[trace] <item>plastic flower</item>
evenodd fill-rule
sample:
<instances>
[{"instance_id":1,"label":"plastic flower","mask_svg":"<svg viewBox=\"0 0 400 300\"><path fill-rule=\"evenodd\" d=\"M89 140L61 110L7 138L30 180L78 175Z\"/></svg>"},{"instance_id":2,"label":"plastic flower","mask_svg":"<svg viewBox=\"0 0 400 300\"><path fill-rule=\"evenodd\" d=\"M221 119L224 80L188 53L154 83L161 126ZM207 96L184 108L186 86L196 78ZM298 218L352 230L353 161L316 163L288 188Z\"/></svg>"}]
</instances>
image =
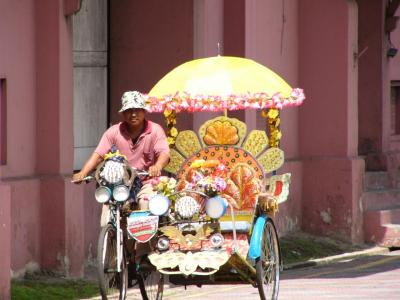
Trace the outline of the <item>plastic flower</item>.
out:
<instances>
[{"instance_id":1,"label":"plastic flower","mask_svg":"<svg viewBox=\"0 0 400 300\"><path fill-rule=\"evenodd\" d=\"M215 185L215 187L218 192L222 192L227 187L227 183L226 182L223 178L219 177L215 177L214 179Z\"/></svg>"},{"instance_id":2,"label":"plastic flower","mask_svg":"<svg viewBox=\"0 0 400 300\"><path fill-rule=\"evenodd\" d=\"M168 109L164 110L164 116L167 117L171 115L172 111L173 110L169 110Z\"/></svg>"},{"instance_id":3,"label":"plastic flower","mask_svg":"<svg viewBox=\"0 0 400 300\"><path fill-rule=\"evenodd\" d=\"M177 181L176 183L176 180L174 178L170 178L167 184L167 188L173 190L171 189L175 189Z\"/></svg>"},{"instance_id":4,"label":"plastic flower","mask_svg":"<svg viewBox=\"0 0 400 300\"><path fill-rule=\"evenodd\" d=\"M201 159L199 160L192 161L194 162L191 164L191 168L198 168L202 167L202 166L205 161L206 160Z\"/></svg>"},{"instance_id":5,"label":"plastic flower","mask_svg":"<svg viewBox=\"0 0 400 300\"><path fill-rule=\"evenodd\" d=\"M168 137L167 140L168 145L172 145L175 144L175 139L172 137Z\"/></svg>"},{"instance_id":6,"label":"plastic flower","mask_svg":"<svg viewBox=\"0 0 400 300\"><path fill-rule=\"evenodd\" d=\"M278 117L279 115L279 110L275 109L270 109L268 112L268 116L270 119L274 119Z\"/></svg>"},{"instance_id":7,"label":"plastic flower","mask_svg":"<svg viewBox=\"0 0 400 300\"><path fill-rule=\"evenodd\" d=\"M170 136L175 137L178 135L178 130L174 127L173 126L170 130Z\"/></svg>"}]
</instances>

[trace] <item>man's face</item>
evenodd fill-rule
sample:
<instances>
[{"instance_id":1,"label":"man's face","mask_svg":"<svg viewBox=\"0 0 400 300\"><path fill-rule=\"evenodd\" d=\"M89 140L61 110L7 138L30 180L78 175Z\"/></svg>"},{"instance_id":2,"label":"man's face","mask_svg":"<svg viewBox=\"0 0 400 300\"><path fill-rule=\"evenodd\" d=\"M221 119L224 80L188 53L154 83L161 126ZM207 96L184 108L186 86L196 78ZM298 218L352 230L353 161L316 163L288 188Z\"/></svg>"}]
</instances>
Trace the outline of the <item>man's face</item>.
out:
<instances>
[{"instance_id":1,"label":"man's face","mask_svg":"<svg viewBox=\"0 0 400 300\"><path fill-rule=\"evenodd\" d=\"M133 108L123 111L122 114L125 122L126 122L131 126L135 127L139 126L144 122L145 116L145 110L143 109Z\"/></svg>"}]
</instances>

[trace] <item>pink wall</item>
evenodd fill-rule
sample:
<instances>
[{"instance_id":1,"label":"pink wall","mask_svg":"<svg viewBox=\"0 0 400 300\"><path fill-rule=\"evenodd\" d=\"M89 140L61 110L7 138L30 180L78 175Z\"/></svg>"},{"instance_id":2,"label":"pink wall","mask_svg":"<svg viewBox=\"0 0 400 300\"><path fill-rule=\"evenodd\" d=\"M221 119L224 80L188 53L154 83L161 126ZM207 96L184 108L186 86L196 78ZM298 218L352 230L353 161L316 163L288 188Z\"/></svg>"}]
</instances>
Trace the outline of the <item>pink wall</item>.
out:
<instances>
[{"instance_id":1,"label":"pink wall","mask_svg":"<svg viewBox=\"0 0 400 300\"><path fill-rule=\"evenodd\" d=\"M111 34L110 39L111 47L110 51L111 59L110 71L111 81L111 117L112 123L119 119L117 113L121 105L121 96L124 91L135 89L147 93L155 83L173 68L182 63L193 58L193 1L182 0L170 1L136 1L124 0L116 2L111 1ZM163 125L164 121L162 116L155 114L149 118ZM191 123L191 115L188 115L181 121Z\"/></svg>"},{"instance_id":2,"label":"pink wall","mask_svg":"<svg viewBox=\"0 0 400 300\"><path fill-rule=\"evenodd\" d=\"M329 1L311 0L299 1L300 30L299 35L300 42L299 55L300 86L307 91L307 100L300 109L299 130L300 152L304 160L303 167L303 219L308 221L303 223L303 229L314 233L335 235L344 239L355 241L362 241L362 225L357 217L361 215L359 201L361 193L363 161L357 158L357 125L357 70L353 55L357 49L357 12L355 2L342 0ZM317 15L317 11L325 11Z\"/></svg>"},{"instance_id":3,"label":"pink wall","mask_svg":"<svg viewBox=\"0 0 400 300\"><path fill-rule=\"evenodd\" d=\"M0 167L0 177L9 193L1 193L1 201L3 205L8 202L10 206L10 212L11 218L9 230L1 233L2 239L13 241L11 246L5 246L11 248L12 257L2 256L8 266L7 270L0 267L2 272L10 274L10 266L16 275L29 263L36 265L40 262L40 248L39 239L40 231L38 219L40 205L39 198L39 181L35 179L36 135L36 129L35 80L35 52L34 1L1 1L0 6L1 17L0 22L0 40L5 42L0 42L0 76L7 79L7 160L6 165ZM0 283L4 277L0 276Z\"/></svg>"},{"instance_id":4,"label":"pink wall","mask_svg":"<svg viewBox=\"0 0 400 300\"><path fill-rule=\"evenodd\" d=\"M116 122L122 91L136 89L146 92L167 72L175 66L196 56L212 55L212 48L216 41L226 41L226 54L236 54L252 58L276 71L294 87L305 88L307 99L302 107L285 109L282 114L282 144L287 160L280 173L292 172L291 194L288 201L281 205L276 220L280 233L302 228L313 233L335 235L346 240L361 241L362 229L359 199L362 191L363 161L357 157L358 127L358 100L382 98L383 102L371 102L371 110L364 111L361 104L360 116L377 118L378 127L369 125L366 118L360 124L360 141L365 133L377 139L377 147L386 151L390 145L387 133L387 112L378 107L388 101L385 76L379 68L379 62L386 69L385 62L377 61L381 49L371 46L364 56L359 57L360 71L354 57L357 50L357 9L355 1L339 0L296 0L283 2L278 0L196 1L181 0L172 2L123 0L111 3L111 120ZM15 1L0 1L0 41L8 41L0 43L0 78L7 78L8 155L7 164L0 167L0 211L5 227L0 227L0 244L5 245L0 256L0 297L7 297L9 289L8 280L10 265L15 274L22 274L28 266L40 265L73 276L82 276L96 253L100 206L93 203L93 185L72 186L69 182L73 156L72 105L73 90L70 16L65 18L62 0ZM254 111L235 113L251 127L265 128L264 120ZM189 128L209 116L203 115L197 119L190 115L180 115L178 128ZM380 24L380 18L368 17L375 7L363 6L359 16L371 20L364 33ZM396 78L399 56L391 61L391 78ZM360 98L358 92L357 76L358 71L369 76L360 78ZM164 119L159 115L151 117L162 124ZM397 43L398 29L392 36ZM381 42L379 36L372 44Z\"/></svg>"},{"instance_id":5,"label":"pink wall","mask_svg":"<svg viewBox=\"0 0 400 300\"><path fill-rule=\"evenodd\" d=\"M389 61L389 74L390 80L400 80L400 53L398 53L394 58L390 58ZM392 43L396 48L400 49L400 26L397 26L395 30L391 32L390 36ZM398 8L396 15L396 16L400 17L400 11Z\"/></svg>"},{"instance_id":6,"label":"pink wall","mask_svg":"<svg viewBox=\"0 0 400 300\"><path fill-rule=\"evenodd\" d=\"M388 86L384 78L387 70L386 63L386 47L381 45L385 45L386 38L384 32L384 19L385 1L364 1L359 3L359 46L360 56L358 61L359 67L359 146L360 154L364 155L368 153L367 160L367 170L382 170L386 169L386 162L382 154L384 147L384 104Z\"/></svg>"},{"instance_id":7,"label":"pink wall","mask_svg":"<svg viewBox=\"0 0 400 300\"><path fill-rule=\"evenodd\" d=\"M0 184L0 246L1 244L0 251L0 299L5 300L10 298L10 279L11 257L11 221L10 188L6 185Z\"/></svg>"},{"instance_id":8,"label":"pink wall","mask_svg":"<svg viewBox=\"0 0 400 300\"><path fill-rule=\"evenodd\" d=\"M7 112L8 120L7 146L8 150L7 165L0 167L0 176L7 177L29 176L34 174L36 150L32 145L35 145L36 132L35 125L36 120L35 91L35 65L34 61L35 51L33 1L17 1L7 0L0 3L1 18L0 19L0 56L0 77L6 78L7 82L7 93L8 103Z\"/></svg>"},{"instance_id":9,"label":"pink wall","mask_svg":"<svg viewBox=\"0 0 400 300\"><path fill-rule=\"evenodd\" d=\"M29 268L33 271L38 265L66 272L67 250L65 244L66 239L74 240L81 236L81 232L73 230L65 224L79 223L82 219L79 215L79 207L69 204L71 197L69 175L72 169L72 97L73 93L72 74L71 27L70 18L64 16L63 1L40 0L38 1L1 1L0 6L0 41L8 41L0 43L0 77L7 79L7 141L8 151L7 164L0 167L0 177L3 185L10 193L1 193L1 209L6 209L9 202L11 218L9 231L2 232L2 241L12 239L11 250L11 268L15 276L20 276ZM5 271L1 270L0 282L7 281L3 274L10 272L10 264L6 256L0 263L9 266ZM83 261L70 263L71 274L82 275L76 264L81 266ZM87 252L82 249L76 249L74 255L80 251L82 258ZM78 201L83 202L84 193L80 193Z\"/></svg>"},{"instance_id":10,"label":"pink wall","mask_svg":"<svg viewBox=\"0 0 400 300\"><path fill-rule=\"evenodd\" d=\"M298 47L299 42L298 35L298 1L286 1L284 6L282 1L276 0L269 1L251 0L245 2L245 56L251 58L275 71L293 87L299 87L298 72ZM298 130L301 125L298 121L298 108L288 108L282 110L282 123L281 128L283 136L281 143L281 147L285 152L286 161L285 165L278 173L290 172L292 176L289 200L280 206L280 210L276 217L276 220L280 234L300 228L302 219L301 215L302 163L299 156L299 149ZM266 129L265 119L261 117L259 111L246 111L245 118L247 125L251 128Z\"/></svg>"},{"instance_id":11,"label":"pink wall","mask_svg":"<svg viewBox=\"0 0 400 300\"><path fill-rule=\"evenodd\" d=\"M396 135L394 136L390 136L388 153L389 151L390 153L388 156L388 168L391 173L393 178L397 175L397 171L400 167L400 135ZM388 66L390 74L389 75L389 81L400 81L400 52L394 58L390 58L388 62ZM400 49L400 23L396 28L391 34L391 39L393 44L396 48ZM400 114L397 110L396 117L398 123L400 118ZM398 10L396 15L400 17L400 10ZM391 119L391 116L387 116L388 119Z\"/></svg>"}]
</instances>

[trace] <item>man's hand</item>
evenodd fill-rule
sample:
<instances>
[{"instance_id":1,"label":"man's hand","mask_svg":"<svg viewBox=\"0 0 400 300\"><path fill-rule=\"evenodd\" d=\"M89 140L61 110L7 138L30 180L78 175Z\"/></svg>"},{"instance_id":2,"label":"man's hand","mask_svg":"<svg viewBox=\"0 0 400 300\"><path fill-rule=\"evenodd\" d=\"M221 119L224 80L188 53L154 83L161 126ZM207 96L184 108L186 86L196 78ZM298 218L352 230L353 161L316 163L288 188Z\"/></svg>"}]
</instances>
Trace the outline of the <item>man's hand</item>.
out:
<instances>
[{"instance_id":1,"label":"man's hand","mask_svg":"<svg viewBox=\"0 0 400 300\"><path fill-rule=\"evenodd\" d=\"M161 175L161 173L162 167L161 167L156 164L154 165L149 167L149 168L148 172L150 177L156 177Z\"/></svg>"},{"instance_id":2,"label":"man's hand","mask_svg":"<svg viewBox=\"0 0 400 300\"><path fill-rule=\"evenodd\" d=\"M70 182L77 184L83 183L82 182L86 176L87 175L81 172L79 172L74 174L73 173L72 181Z\"/></svg>"}]
</instances>

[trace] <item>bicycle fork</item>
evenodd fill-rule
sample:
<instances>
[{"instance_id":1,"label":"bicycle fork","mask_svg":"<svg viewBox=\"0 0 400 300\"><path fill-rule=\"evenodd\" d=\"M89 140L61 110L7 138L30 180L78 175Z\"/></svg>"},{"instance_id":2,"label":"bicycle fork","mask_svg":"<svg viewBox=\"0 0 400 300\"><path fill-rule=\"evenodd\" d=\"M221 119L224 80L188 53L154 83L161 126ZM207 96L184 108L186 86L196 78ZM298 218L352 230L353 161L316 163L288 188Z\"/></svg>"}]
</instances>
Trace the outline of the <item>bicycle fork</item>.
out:
<instances>
[{"instance_id":1,"label":"bicycle fork","mask_svg":"<svg viewBox=\"0 0 400 300\"><path fill-rule=\"evenodd\" d=\"M116 214L116 221L117 241L117 272L121 272L122 259L123 253L123 232L120 226L120 213L119 209L117 209Z\"/></svg>"}]
</instances>

